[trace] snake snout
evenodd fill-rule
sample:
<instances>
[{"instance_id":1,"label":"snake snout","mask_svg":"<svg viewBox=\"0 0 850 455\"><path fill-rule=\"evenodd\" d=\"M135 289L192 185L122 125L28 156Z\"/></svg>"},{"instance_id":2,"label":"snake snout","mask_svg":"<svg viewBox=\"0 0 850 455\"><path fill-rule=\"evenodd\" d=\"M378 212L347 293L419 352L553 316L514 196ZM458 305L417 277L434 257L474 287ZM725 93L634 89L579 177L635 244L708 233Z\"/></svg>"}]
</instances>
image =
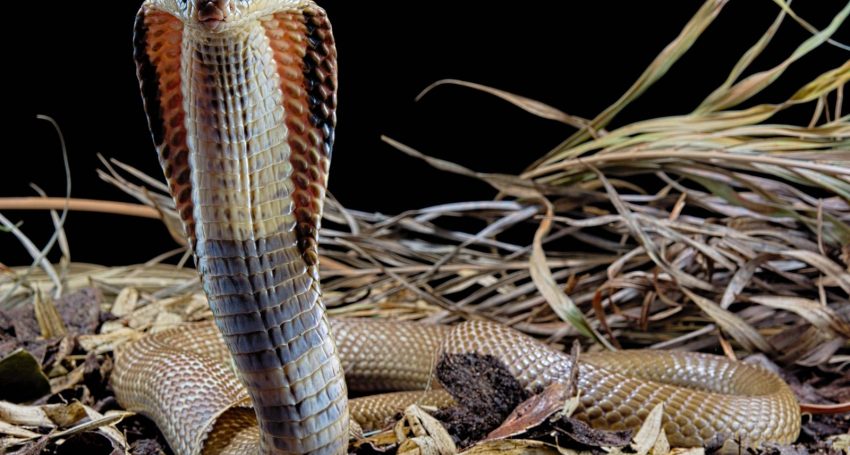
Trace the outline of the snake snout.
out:
<instances>
[{"instance_id":1,"label":"snake snout","mask_svg":"<svg viewBox=\"0 0 850 455\"><path fill-rule=\"evenodd\" d=\"M215 29L228 18L228 0L198 0L196 5L197 19L203 25L210 29Z\"/></svg>"}]
</instances>

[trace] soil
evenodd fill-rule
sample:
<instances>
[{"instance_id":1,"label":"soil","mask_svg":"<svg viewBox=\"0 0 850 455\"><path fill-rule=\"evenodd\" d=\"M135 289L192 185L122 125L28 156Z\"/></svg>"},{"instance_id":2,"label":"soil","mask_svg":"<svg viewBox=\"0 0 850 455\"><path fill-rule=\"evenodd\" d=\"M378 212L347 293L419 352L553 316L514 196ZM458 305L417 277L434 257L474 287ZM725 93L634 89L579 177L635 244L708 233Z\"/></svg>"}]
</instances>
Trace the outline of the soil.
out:
<instances>
[{"instance_id":1,"label":"soil","mask_svg":"<svg viewBox=\"0 0 850 455\"><path fill-rule=\"evenodd\" d=\"M527 399L528 395L506 367L497 359L491 356L483 356L472 354L442 356L435 371L440 382L458 402L457 406L439 411L435 416L441 420L459 447L466 447L483 438L490 432L498 427L519 404Z\"/></svg>"}]
</instances>

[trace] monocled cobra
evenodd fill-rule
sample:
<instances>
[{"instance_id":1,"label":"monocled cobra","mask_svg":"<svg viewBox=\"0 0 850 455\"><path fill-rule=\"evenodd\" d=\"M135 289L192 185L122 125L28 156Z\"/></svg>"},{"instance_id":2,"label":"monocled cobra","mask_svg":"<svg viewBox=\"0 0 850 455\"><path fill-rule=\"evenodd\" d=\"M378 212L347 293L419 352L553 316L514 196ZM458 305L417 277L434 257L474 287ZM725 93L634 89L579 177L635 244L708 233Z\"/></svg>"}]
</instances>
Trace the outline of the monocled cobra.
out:
<instances>
[{"instance_id":1,"label":"monocled cobra","mask_svg":"<svg viewBox=\"0 0 850 455\"><path fill-rule=\"evenodd\" d=\"M437 352L491 355L500 360L529 391L564 378L571 358L508 328L491 323L468 322L453 328L384 321L328 320L319 288L317 241L334 134L337 79L336 49L326 13L310 0L146 0L135 23L135 57L149 125L172 194L184 224L215 322L170 328L128 345L119 351L112 381L120 404L153 418L176 453L345 453L348 446L350 418L369 428L388 412L422 397L420 393L375 396L348 401L346 388L363 391L393 388L425 390ZM752 444L793 441L799 433L799 410L794 396L783 380L761 368L707 355L666 352L630 351L582 357L579 367L580 406L575 415L599 428L635 428L656 404L664 402L664 427L673 445L699 446L716 437L741 439ZM427 394L431 404L444 405L450 400L443 392Z\"/></svg>"}]
</instances>

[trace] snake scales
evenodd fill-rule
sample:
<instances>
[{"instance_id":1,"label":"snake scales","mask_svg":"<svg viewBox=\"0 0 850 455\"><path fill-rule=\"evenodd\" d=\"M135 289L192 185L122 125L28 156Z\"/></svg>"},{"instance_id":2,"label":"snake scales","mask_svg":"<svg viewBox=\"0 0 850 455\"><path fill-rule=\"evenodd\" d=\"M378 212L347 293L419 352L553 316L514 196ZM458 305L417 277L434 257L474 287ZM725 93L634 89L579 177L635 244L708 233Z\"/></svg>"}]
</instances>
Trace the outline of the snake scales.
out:
<instances>
[{"instance_id":1,"label":"snake scales","mask_svg":"<svg viewBox=\"0 0 850 455\"><path fill-rule=\"evenodd\" d=\"M489 323L469 321L454 328L379 321L329 320L322 305L318 274L318 233L334 135L336 98L336 49L326 13L310 0L146 0L137 15L134 40L137 69L151 132L177 209L181 215L215 322L178 327L148 336L120 350L112 382L121 405L152 417L177 453L345 453L351 418L367 427L376 426L387 413L422 397L420 392L347 400L347 388L364 392L389 389L424 390L437 352L492 355L501 360L526 388L532 389L562 379L571 359L513 330ZM581 405L576 415L600 428L637 427L655 403L665 402L664 426L673 445L699 446L718 436L742 438L750 443L794 441L799 431L799 409L791 390L776 376L759 368L707 355L663 352L633 351L587 356L580 366ZM440 391L426 394L431 403L444 406L450 399Z\"/></svg>"}]
</instances>

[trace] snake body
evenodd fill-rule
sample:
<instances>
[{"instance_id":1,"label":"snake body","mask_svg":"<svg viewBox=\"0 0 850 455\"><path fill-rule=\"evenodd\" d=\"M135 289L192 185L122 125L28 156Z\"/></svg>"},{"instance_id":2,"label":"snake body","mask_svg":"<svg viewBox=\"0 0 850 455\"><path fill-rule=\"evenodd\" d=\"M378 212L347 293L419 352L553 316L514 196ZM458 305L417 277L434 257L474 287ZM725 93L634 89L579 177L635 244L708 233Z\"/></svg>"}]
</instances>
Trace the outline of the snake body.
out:
<instances>
[{"instance_id":1,"label":"snake body","mask_svg":"<svg viewBox=\"0 0 850 455\"><path fill-rule=\"evenodd\" d=\"M177 453L345 453L351 418L368 425L420 395L400 394L348 401L344 370L352 389L424 389L437 353L474 353L499 358L527 389L534 389L562 378L570 358L512 330L490 323L468 322L453 329L408 323L344 320L331 323L322 304L318 273L318 235L335 126L336 88L336 49L326 13L310 0L146 0L137 15L134 42L138 74L154 143L189 240L215 322L182 327L154 334L120 350L112 382L121 405L153 417ZM674 445L701 445L716 435L745 438L755 444L765 441L790 442L799 433L799 411L792 393L779 377L758 368L705 355L633 351L592 357L580 365L581 406L577 416L601 428L637 427L655 403L665 402L665 426ZM449 403L445 393L428 394L434 405Z\"/></svg>"}]
</instances>

